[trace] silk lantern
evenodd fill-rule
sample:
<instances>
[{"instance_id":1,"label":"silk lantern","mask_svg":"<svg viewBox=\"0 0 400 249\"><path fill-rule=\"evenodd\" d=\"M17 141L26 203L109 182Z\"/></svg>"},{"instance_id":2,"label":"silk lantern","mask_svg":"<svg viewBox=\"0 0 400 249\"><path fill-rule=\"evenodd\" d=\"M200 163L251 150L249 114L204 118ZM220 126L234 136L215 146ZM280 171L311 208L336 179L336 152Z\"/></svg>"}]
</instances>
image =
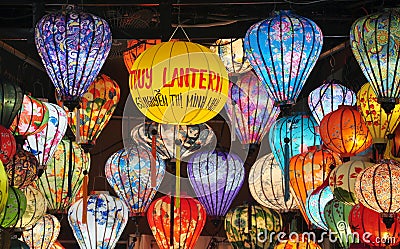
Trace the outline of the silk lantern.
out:
<instances>
[{"instance_id":1,"label":"silk lantern","mask_svg":"<svg viewBox=\"0 0 400 249\"><path fill-rule=\"evenodd\" d=\"M166 166L164 161L157 155L155 159L156 179L156 183L155 187L151 187L151 161L154 160L150 151L136 146L132 146L120 150L113 154L107 161L105 165L105 173L108 182L117 194L125 203L129 208L129 216L143 216L153 199L164 177Z\"/></svg>"},{"instance_id":2,"label":"silk lantern","mask_svg":"<svg viewBox=\"0 0 400 249\"><path fill-rule=\"evenodd\" d=\"M206 222L206 212L203 206L195 199L188 197L179 197L179 207L177 204L177 198L167 195L156 200L151 204L147 212L147 219L152 232L160 249L193 249Z\"/></svg>"},{"instance_id":3,"label":"silk lantern","mask_svg":"<svg viewBox=\"0 0 400 249\"><path fill-rule=\"evenodd\" d=\"M334 236L338 239L341 248L349 248L350 244L354 243L358 243L358 237L353 237L351 231L349 223L349 216L352 206L343 203L335 199L334 199L327 203L324 212L326 221L330 230L333 231Z\"/></svg>"},{"instance_id":4,"label":"silk lantern","mask_svg":"<svg viewBox=\"0 0 400 249\"><path fill-rule=\"evenodd\" d=\"M195 43L179 41L165 42L153 46L142 53L132 66L132 73L130 76L129 84L134 103L144 115L155 122L178 125L191 125L203 123L217 115L223 107L227 99L229 86L228 75L222 62L217 55L213 53L207 48L201 45Z\"/></svg>"},{"instance_id":5,"label":"silk lantern","mask_svg":"<svg viewBox=\"0 0 400 249\"><path fill-rule=\"evenodd\" d=\"M335 152L340 154L340 155L346 162L351 157L367 149L372 143L372 137L361 116L360 112L357 111L355 107L342 105L344 106L339 106L339 109L326 115L322 120L319 128L320 134L325 146Z\"/></svg>"},{"instance_id":6,"label":"silk lantern","mask_svg":"<svg viewBox=\"0 0 400 249\"><path fill-rule=\"evenodd\" d=\"M238 75L236 82L230 84L230 88L227 102L225 106L228 116L234 130L239 137L240 142L243 144L260 144L262 139L268 132L271 126L276 120L280 112L279 107L274 106L274 101L270 98L265 88L255 74L251 71Z\"/></svg>"},{"instance_id":7,"label":"silk lantern","mask_svg":"<svg viewBox=\"0 0 400 249\"><path fill-rule=\"evenodd\" d=\"M234 199L237 195L243 183L245 176L245 169L243 165L244 163L240 157L233 153L229 153L215 150L208 152L201 152L196 154L191 157L187 165L188 178L196 194L197 198L204 207L208 215L215 217L221 217L226 215Z\"/></svg>"},{"instance_id":8,"label":"silk lantern","mask_svg":"<svg viewBox=\"0 0 400 249\"><path fill-rule=\"evenodd\" d=\"M330 174L329 181L329 185L332 192L336 199L348 205L354 205L358 203L358 199L356 197L354 192L355 190L355 184L358 174L367 168L375 164L372 163L361 161L350 161L342 164L334 168Z\"/></svg>"},{"instance_id":9,"label":"silk lantern","mask_svg":"<svg viewBox=\"0 0 400 249\"><path fill-rule=\"evenodd\" d=\"M358 199L364 206L380 213L387 228L390 228L394 221L394 214L400 211L400 192L397 187L400 186L400 165L398 162L391 160L383 160L381 163L368 167L358 174L355 184L355 194Z\"/></svg>"},{"instance_id":10,"label":"silk lantern","mask_svg":"<svg viewBox=\"0 0 400 249\"><path fill-rule=\"evenodd\" d=\"M7 174L4 167L2 162L0 160L0 211L1 213L4 209L6 205L8 197L8 179Z\"/></svg>"},{"instance_id":11,"label":"silk lantern","mask_svg":"<svg viewBox=\"0 0 400 249\"><path fill-rule=\"evenodd\" d=\"M74 201L74 197L77 195L83 184L84 171L89 171L90 167L90 155L84 152L82 148L75 142L64 137L56 148L54 155L47 164L46 172L36 181L36 185L43 194L48 205L49 212L54 213L65 213Z\"/></svg>"},{"instance_id":12,"label":"silk lantern","mask_svg":"<svg viewBox=\"0 0 400 249\"><path fill-rule=\"evenodd\" d=\"M14 187L9 187L7 202L5 207L3 210L0 214L0 225L5 228L13 228L16 224L18 220L22 217L26 209L27 205L27 200L23 192L20 190Z\"/></svg>"},{"instance_id":13,"label":"silk lantern","mask_svg":"<svg viewBox=\"0 0 400 249\"><path fill-rule=\"evenodd\" d=\"M400 36L396 27L400 25L400 15L397 9L386 9L386 10L362 17L356 20L352 25L350 32L350 42L353 53L363 72L367 80L376 94L377 100L386 113L390 113L394 108L395 104L399 102L400 88L398 83L400 80L400 67L398 54L400 50L399 44L400 42Z\"/></svg>"},{"instance_id":14,"label":"silk lantern","mask_svg":"<svg viewBox=\"0 0 400 249\"><path fill-rule=\"evenodd\" d=\"M82 223L83 209L83 204L84 198L79 200L72 205L68 211L68 220L77 241L81 249L91 249L94 247L99 248L110 249L114 249L128 221L128 208L123 201L118 198L111 196L106 192L99 192L89 196L87 200L87 223Z\"/></svg>"},{"instance_id":15,"label":"silk lantern","mask_svg":"<svg viewBox=\"0 0 400 249\"><path fill-rule=\"evenodd\" d=\"M342 162L339 155L329 150L312 147L309 151L293 156L290 160L290 184L292 187L300 210L307 223L310 224L305 208L307 197L309 197L312 192L322 185L332 169L341 164Z\"/></svg>"},{"instance_id":16,"label":"silk lantern","mask_svg":"<svg viewBox=\"0 0 400 249\"><path fill-rule=\"evenodd\" d=\"M33 226L38 221L44 216L47 209L47 203L45 198L43 194L35 187L31 185L30 184L27 188L23 189L23 192L26 198L27 202L26 209L24 213L17 222L16 226L14 227L22 229Z\"/></svg>"},{"instance_id":17,"label":"silk lantern","mask_svg":"<svg viewBox=\"0 0 400 249\"><path fill-rule=\"evenodd\" d=\"M333 111L337 110L340 105L354 105L356 102L356 95L353 91L342 85L341 81L335 80L327 80L322 83L322 85L312 91L308 97L308 104L313 116L319 124L324 116Z\"/></svg>"},{"instance_id":18,"label":"silk lantern","mask_svg":"<svg viewBox=\"0 0 400 249\"><path fill-rule=\"evenodd\" d=\"M277 105L285 106L294 104L315 64L322 49L323 37L322 33L319 27L311 20L293 13L292 11L286 10L282 10L273 13L272 16L251 26L247 32L244 41L244 46L250 63L260 79L264 83L269 94L274 100Z\"/></svg>"},{"instance_id":19,"label":"silk lantern","mask_svg":"<svg viewBox=\"0 0 400 249\"><path fill-rule=\"evenodd\" d=\"M3 103L0 107L0 125L8 129L10 126L21 107L24 97L23 93L20 87L12 83L8 82L3 79L0 85L0 103Z\"/></svg>"},{"instance_id":20,"label":"silk lantern","mask_svg":"<svg viewBox=\"0 0 400 249\"><path fill-rule=\"evenodd\" d=\"M23 149L18 144L18 148L16 154L12 158L5 166L10 186L18 187L16 188L23 189L32 184L37 178L37 174L39 163L35 156L31 153Z\"/></svg>"},{"instance_id":21,"label":"silk lantern","mask_svg":"<svg viewBox=\"0 0 400 249\"><path fill-rule=\"evenodd\" d=\"M134 63L134 62L140 55L142 53L147 49L154 45L161 43L161 39L151 39L147 40L128 40L127 43L127 50L123 52L123 55L124 63L129 73L132 73L132 67Z\"/></svg>"},{"instance_id":22,"label":"silk lantern","mask_svg":"<svg viewBox=\"0 0 400 249\"><path fill-rule=\"evenodd\" d=\"M361 203L357 203L359 204L354 205L349 214L349 222L351 230L358 235L360 241L370 246L376 247L395 246L400 243L399 228L400 230L400 220L396 217L395 221L391 228L387 229L384 223L380 218L380 214L377 212L365 207Z\"/></svg>"},{"instance_id":23,"label":"silk lantern","mask_svg":"<svg viewBox=\"0 0 400 249\"><path fill-rule=\"evenodd\" d=\"M309 238L310 235L306 233L302 233L304 234L297 234L289 237L288 239L282 240L273 248L275 249L322 249L316 242L311 239L313 238Z\"/></svg>"},{"instance_id":24,"label":"silk lantern","mask_svg":"<svg viewBox=\"0 0 400 249\"><path fill-rule=\"evenodd\" d=\"M230 242L234 249L250 248L258 248L263 249L272 248L275 244L276 234L282 230L282 218L279 213L271 209L257 205L252 205L248 204L235 207L228 212L225 218L225 229L228 240Z\"/></svg>"},{"instance_id":25,"label":"silk lantern","mask_svg":"<svg viewBox=\"0 0 400 249\"><path fill-rule=\"evenodd\" d=\"M60 223L56 217L50 214L46 214L32 227L27 230L23 231L23 240L28 244L31 249L50 249L55 241L56 241L58 236L60 232Z\"/></svg>"},{"instance_id":26,"label":"silk lantern","mask_svg":"<svg viewBox=\"0 0 400 249\"><path fill-rule=\"evenodd\" d=\"M225 66L228 73L239 74L246 73L252 69L246 55L243 42L245 40L242 38L235 39L220 39L215 42L210 48L210 50L217 54L220 58Z\"/></svg>"},{"instance_id":27,"label":"silk lantern","mask_svg":"<svg viewBox=\"0 0 400 249\"><path fill-rule=\"evenodd\" d=\"M293 191L290 191L290 196L289 200L285 201L284 197L285 191L285 185L283 173L273 154L270 153L258 159L257 160L250 169L248 180L250 192L253 198L260 204L268 208L276 210L280 212L286 212L291 211L298 208L297 206Z\"/></svg>"},{"instance_id":28,"label":"silk lantern","mask_svg":"<svg viewBox=\"0 0 400 249\"><path fill-rule=\"evenodd\" d=\"M92 14L83 12L73 7L69 6L61 11L48 14L42 17L37 23L35 27L35 43L39 54L45 67L47 72L64 104L72 111L79 103L79 98L85 93L92 82L94 81L107 57L112 43L110 27L105 20Z\"/></svg>"},{"instance_id":29,"label":"silk lantern","mask_svg":"<svg viewBox=\"0 0 400 249\"><path fill-rule=\"evenodd\" d=\"M327 184L323 184L312 192L307 198L305 208L306 214L311 223L317 227L324 230L328 230L328 226L324 214L324 209L328 202L332 200L334 196L333 195L331 190Z\"/></svg>"},{"instance_id":30,"label":"silk lantern","mask_svg":"<svg viewBox=\"0 0 400 249\"><path fill-rule=\"evenodd\" d=\"M13 135L9 130L4 127L0 125L0 160L3 164L7 164L14 155L15 155L16 151L16 141Z\"/></svg>"}]
</instances>

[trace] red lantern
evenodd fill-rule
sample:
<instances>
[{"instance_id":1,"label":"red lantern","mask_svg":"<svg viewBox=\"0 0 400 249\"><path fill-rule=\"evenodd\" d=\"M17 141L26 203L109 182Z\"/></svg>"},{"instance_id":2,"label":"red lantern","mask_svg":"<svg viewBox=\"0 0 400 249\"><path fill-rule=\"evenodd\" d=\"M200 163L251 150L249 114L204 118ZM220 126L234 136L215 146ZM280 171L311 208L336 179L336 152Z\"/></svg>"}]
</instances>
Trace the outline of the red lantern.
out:
<instances>
[{"instance_id":1,"label":"red lantern","mask_svg":"<svg viewBox=\"0 0 400 249\"><path fill-rule=\"evenodd\" d=\"M16 142L14 137L10 131L4 127L0 125L0 159L3 164L7 164L14 155L16 152Z\"/></svg>"},{"instance_id":2,"label":"red lantern","mask_svg":"<svg viewBox=\"0 0 400 249\"><path fill-rule=\"evenodd\" d=\"M400 220L398 215L394 223L389 230L386 226L382 220L380 214L377 212L367 208L359 203L354 206L350 212L349 217L349 221L350 227L352 231L358 234L360 241L371 246L377 247L394 246L400 244L400 238L399 234L400 230Z\"/></svg>"},{"instance_id":3,"label":"red lantern","mask_svg":"<svg viewBox=\"0 0 400 249\"><path fill-rule=\"evenodd\" d=\"M140 54L150 47L157 44L161 43L161 40L157 39L153 40L128 40L127 43L127 51L123 53L123 57L125 65L129 73L131 73L131 69L134 62L139 56Z\"/></svg>"},{"instance_id":4,"label":"red lantern","mask_svg":"<svg viewBox=\"0 0 400 249\"><path fill-rule=\"evenodd\" d=\"M326 147L339 154L347 161L348 158L357 154L367 149L372 143L372 137L360 113L356 109L356 107L343 105L335 111L328 114L321 120L320 127L320 135Z\"/></svg>"},{"instance_id":5,"label":"red lantern","mask_svg":"<svg viewBox=\"0 0 400 249\"><path fill-rule=\"evenodd\" d=\"M190 198L164 196L154 201L149 208L147 214L147 219L153 234L160 249L169 249L173 248L192 249L195 245L198 238L206 222L206 212L204 207L196 199ZM173 236L171 236L171 231L173 232Z\"/></svg>"}]
</instances>

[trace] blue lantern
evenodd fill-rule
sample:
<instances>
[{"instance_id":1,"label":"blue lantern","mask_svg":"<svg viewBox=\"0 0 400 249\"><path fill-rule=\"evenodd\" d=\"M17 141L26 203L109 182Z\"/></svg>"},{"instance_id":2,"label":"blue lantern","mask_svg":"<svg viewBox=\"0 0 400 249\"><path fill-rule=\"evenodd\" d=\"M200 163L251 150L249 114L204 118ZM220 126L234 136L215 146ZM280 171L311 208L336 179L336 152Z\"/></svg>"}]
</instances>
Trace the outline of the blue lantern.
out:
<instances>
[{"instance_id":1,"label":"blue lantern","mask_svg":"<svg viewBox=\"0 0 400 249\"><path fill-rule=\"evenodd\" d=\"M307 198L305 207L307 216L311 222L311 223L320 228L326 230L328 230L328 226L325 219L324 213L324 209L328 202L334 198L330 187L325 184L319 187L313 191L309 197Z\"/></svg>"},{"instance_id":2,"label":"blue lantern","mask_svg":"<svg viewBox=\"0 0 400 249\"><path fill-rule=\"evenodd\" d=\"M314 22L304 17L295 14L287 10L283 10L274 13L272 16L251 26L247 32L244 42L245 50L251 65L265 85L269 94L274 100L277 105L284 106L291 105L295 102L318 58L322 49L323 37L321 30Z\"/></svg>"},{"instance_id":3,"label":"blue lantern","mask_svg":"<svg viewBox=\"0 0 400 249\"><path fill-rule=\"evenodd\" d=\"M243 166L243 161L235 154L217 151L211 152L200 152L191 157L188 163L188 174L190 182L196 194L198 199L205 208L208 215L221 217L226 215L233 200L238 193L243 183L245 175L245 170Z\"/></svg>"},{"instance_id":4,"label":"blue lantern","mask_svg":"<svg viewBox=\"0 0 400 249\"><path fill-rule=\"evenodd\" d=\"M38 52L41 57L47 72L64 104L72 111L79 103L79 99L87 90L90 85L98 74L109 53L112 42L110 28L106 21L101 18L94 15L77 10L70 6L64 10L59 12L47 14L38 22L35 28L35 41Z\"/></svg>"}]
</instances>

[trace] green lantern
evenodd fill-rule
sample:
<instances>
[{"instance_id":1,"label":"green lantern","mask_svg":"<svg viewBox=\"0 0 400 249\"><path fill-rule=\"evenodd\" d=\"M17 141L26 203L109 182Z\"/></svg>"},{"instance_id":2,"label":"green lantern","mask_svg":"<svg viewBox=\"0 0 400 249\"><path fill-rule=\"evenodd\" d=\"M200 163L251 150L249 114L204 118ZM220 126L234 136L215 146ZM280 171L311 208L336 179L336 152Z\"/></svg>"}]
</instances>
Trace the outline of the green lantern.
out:
<instances>
[{"instance_id":1,"label":"green lantern","mask_svg":"<svg viewBox=\"0 0 400 249\"><path fill-rule=\"evenodd\" d=\"M20 87L14 84L8 82L4 82L4 80L1 80L0 83L0 124L1 125L8 129L13 121L18 112L21 108L24 96L22 91Z\"/></svg>"},{"instance_id":2,"label":"green lantern","mask_svg":"<svg viewBox=\"0 0 400 249\"><path fill-rule=\"evenodd\" d=\"M0 213L0 225L3 227L7 228L15 226L18 220L24 213L26 209L27 204L27 200L23 192L20 190L14 187L9 187L8 197L5 209Z\"/></svg>"},{"instance_id":3,"label":"green lantern","mask_svg":"<svg viewBox=\"0 0 400 249\"><path fill-rule=\"evenodd\" d=\"M348 249L352 243L358 243L357 237L353 236L350 227L348 218L352 207L351 205L347 205L335 199L333 199L325 205L324 214L328 227L333 233L339 243L341 248L345 248Z\"/></svg>"},{"instance_id":4,"label":"green lantern","mask_svg":"<svg viewBox=\"0 0 400 249\"><path fill-rule=\"evenodd\" d=\"M8 177L2 162L0 161L0 211L1 213L4 209L6 205L8 197Z\"/></svg>"},{"instance_id":5,"label":"green lantern","mask_svg":"<svg viewBox=\"0 0 400 249\"><path fill-rule=\"evenodd\" d=\"M270 242L271 232L275 233L274 239L276 234L282 230L282 219L280 214L272 209L267 208L259 205L248 205L250 204L236 207L230 210L225 217L225 229L229 241L235 249L266 249L274 246L275 242Z\"/></svg>"}]
</instances>

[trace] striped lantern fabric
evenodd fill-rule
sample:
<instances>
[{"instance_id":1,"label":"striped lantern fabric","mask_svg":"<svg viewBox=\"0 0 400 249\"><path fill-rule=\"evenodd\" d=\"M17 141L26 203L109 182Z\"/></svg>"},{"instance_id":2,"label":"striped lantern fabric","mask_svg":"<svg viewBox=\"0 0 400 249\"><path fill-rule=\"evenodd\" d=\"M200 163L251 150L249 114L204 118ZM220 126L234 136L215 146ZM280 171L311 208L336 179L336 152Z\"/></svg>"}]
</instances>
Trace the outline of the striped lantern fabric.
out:
<instances>
[{"instance_id":1,"label":"striped lantern fabric","mask_svg":"<svg viewBox=\"0 0 400 249\"><path fill-rule=\"evenodd\" d=\"M6 228L12 228L16 225L18 221L23 215L24 214L27 207L27 199L23 192L20 190L14 187L9 187L7 203L4 210L0 213L0 226Z\"/></svg>"},{"instance_id":2,"label":"striped lantern fabric","mask_svg":"<svg viewBox=\"0 0 400 249\"><path fill-rule=\"evenodd\" d=\"M31 249L51 249L52 245L56 241L58 236L60 232L60 223L56 217L50 214L46 214L32 227L28 229L23 232L23 240L28 244Z\"/></svg>"},{"instance_id":3,"label":"striped lantern fabric","mask_svg":"<svg viewBox=\"0 0 400 249\"><path fill-rule=\"evenodd\" d=\"M37 222L45 215L47 208L47 202L43 194L35 187L31 185L29 186L23 190L23 192L26 198L27 202L26 210L22 216L18 221L15 227L18 228L26 228L32 226Z\"/></svg>"},{"instance_id":4,"label":"striped lantern fabric","mask_svg":"<svg viewBox=\"0 0 400 249\"><path fill-rule=\"evenodd\" d=\"M328 228L324 214L324 209L328 202L334 198L331 190L327 184L323 184L312 192L307 198L305 208L306 214L312 224L322 229L327 231Z\"/></svg>"}]
</instances>

